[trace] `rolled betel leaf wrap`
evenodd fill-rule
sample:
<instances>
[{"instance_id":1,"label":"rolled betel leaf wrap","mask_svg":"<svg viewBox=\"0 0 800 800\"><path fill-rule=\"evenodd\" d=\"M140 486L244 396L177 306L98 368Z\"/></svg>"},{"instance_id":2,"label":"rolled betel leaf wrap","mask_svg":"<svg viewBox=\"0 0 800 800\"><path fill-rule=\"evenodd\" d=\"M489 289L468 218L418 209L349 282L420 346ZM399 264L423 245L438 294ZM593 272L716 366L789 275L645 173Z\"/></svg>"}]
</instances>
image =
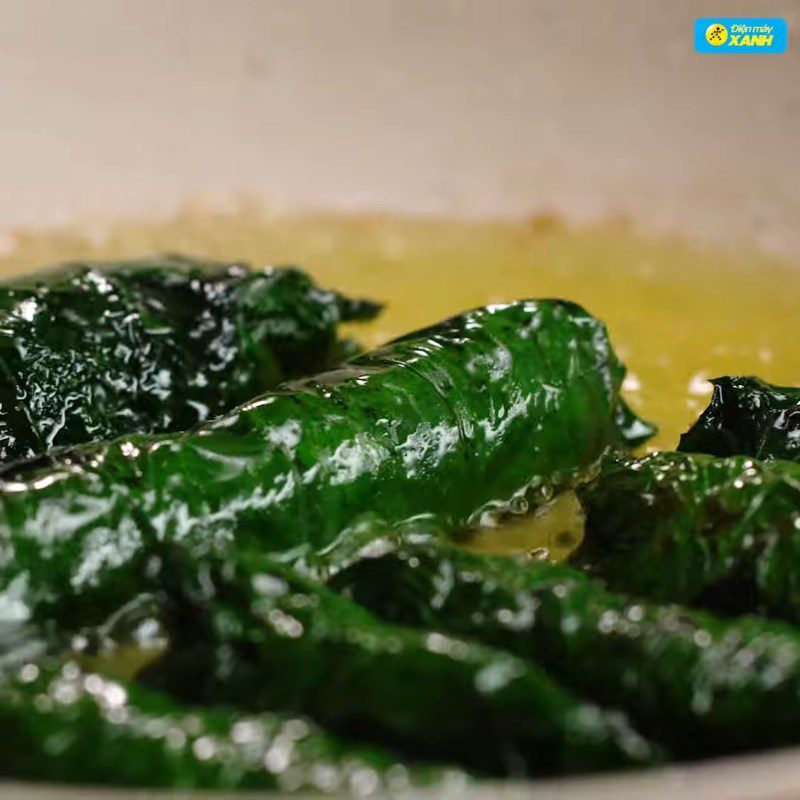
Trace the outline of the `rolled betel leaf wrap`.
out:
<instances>
[{"instance_id":1,"label":"rolled betel leaf wrap","mask_svg":"<svg viewBox=\"0 0 800 800\"><path fill-rule=\"evenodd\" d=\"M713 393L710 403L695 423L680 439L678 451L706 453L719 456L746 455L762 460L778 459L800 461L800 388L777 386L752 376L725 376L712 379Z\"/></svg>"},{"instance_id":2,"label":"rolled betel leaf wrap","mask_svg":"<svg viewBox=\"0 0 800 800\"><path fill-rule=\"evenodd\" d=\"M224 703L235 707L305 713L331 731L397 748L411 757L451 762L484 774L525 776L608 769L656 763L664 755L637 734L620 712L605 710L571 696L535 665L510 654L432 630L421 631L385 624L356 603L260 554L244 552L198 558L174 547L172 553L162 551L161 576L150 573L165 600L165 626L172 646L140 676L142 681L191 703Z\"/></svg>"},{"instance_id":3,"label":"rolled betel leaf wrap","mask_svg":"<svg viewBox=\"0 0 800 800\"><path fill-rule=\"evenodd\" d=\"M684 606L655 604L608 591L582 571L569 566L514 557L479 555L440 540L409 537L409 541L387 541L382 549L372 547L328 584L389 622L440 631L473 639L539 663L550 677L585 698L624 710L641 732L666 746L674 757L696 758L770 746L783 746L800 742L800 634L794 626L755 617L728 619Z\"/></svg>"},{"instance_id":4,"label":"rolled betel leaf wrap","mask_svg":"<svg viewBox=\"0 0 800 800\"><path fill-rule=\"evenodd\" d=\"M604 326L577 305L556 300L520 302L470 311L349 362L345 368L282 387L186 433L156 437L136 436L79 448L7 471L0 482L0 539L4 554L0 577L6 585L16 578L26 591L58 598L61 612L72 589L101 580L110 569L122 569L150 539L206 549L244 546L298 561L352 539L374 517L393 527L427 518L452 535L489 513L524 507L527 496L581 480L608 448L619 444L623 436L617 427L623 369L613 352Z\"/></svg>"},{"instance_id":5,"label":"rolled betel leaf wrap","mask_svg":"<svg viewBox=\"0 0 800 800\"><path fill-rule=\"evenodd\" d=\"M574 559L614 589L657 600L703 606L724 613L757 613L800 622L800 465L787 461L756 461L745 456L718 458L701 454L655 453L639 459L620 456L606 460L596 481L577 489L586 512L586 535Z\"/></svg>"},{"instance_id":6,"label":"rolled betel leaf wrap","mask_svg":"<svg viewBox=\"0 0 800 800\"><path fill-rule=\"evenodd\" d=\"M191 576L183 576L176 560L161 553L165 579L153 567L155 552L142 555L140 593L132 596L125 587L83 587L84 601L108 616L100 626L78 629L75 624L56 626L51 618L42 623L27 621L13 602L14 588L3 595L0 634L0 778L99 785L266 789L381 794L421 787L456 792L468 777L455 767L409 762L406 755L330 734L305 717L270 709L253 715L218 706L217 699L203 707L185 706L130 679L163 654L173 637L177 640L189 632L165 627L181 598L169 590L177 579L186 585ZM179 550L197 571L206 569L204 563Z\"/></svg>"},{"instance_id":7,"label":"rolled betel leaf wrap","mask_svg":"<svg viewBox=\"0 0 800 800\"><path fill-rule=\"evenodd\" d=\"M354 793L368 786L373 793L422 786L442 790L463 784L465 778L453 769L405 766L399 757L379 748L357 745L329 734L301 716L268 712L250 715L214 709L181 706L164 695L84 669L72 660L59 665L53 658L42 661L23 663L17 673L6 676L0 684L0 774L1 778L98 785L186 788L297 790Z\"/></svg>"},{"instance_id":8,"label":"rolled betel leaf wrap","mask_svg":"<svg viewBox=\"0 0 800 800\"><path fill-rule=\"evenodd\" d=\"M342 360L344 343L336 339L339 322L372 318L380 306L319 288L305 273L292 267L251 270L245 266L174 256L162 256L135 261L75 263L35 280L0 286L0 461L6 462L85 442L112 439L127 433L154 433L183 430L219 414L293 376L312 374Z\"/></svg>"}]
</instances>

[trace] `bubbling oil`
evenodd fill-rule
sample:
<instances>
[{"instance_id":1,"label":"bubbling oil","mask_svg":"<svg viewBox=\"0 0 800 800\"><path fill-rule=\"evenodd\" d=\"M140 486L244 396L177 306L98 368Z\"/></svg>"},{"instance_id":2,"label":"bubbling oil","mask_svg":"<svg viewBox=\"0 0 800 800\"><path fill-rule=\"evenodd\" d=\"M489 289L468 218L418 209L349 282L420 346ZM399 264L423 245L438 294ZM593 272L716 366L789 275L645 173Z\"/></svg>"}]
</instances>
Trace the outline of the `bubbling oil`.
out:
<instances>
[{"instance_id":1,"label":"bubbling oil","mask_svg":"<svg viewBox=\"0 0 800 800\"><path fill-rule=\"evenodd\" d=\"M576 228L564 225L554 216L541 216L530 220L473 222L396 216L271 215L254 205L225 213L193 208L163 222L121 224L94 231L14 232L8 253L0 259L0 275L13 275L61 261L83 258L121 258L168 251L264 264L301 264L322 284L387 302L386 310L376 321L350 331L367 347L474 306L532 297L558 297L576 301L607 323L617 350L630 369L623 389L635 410L661 428L649 448L670 449L703 408L711 392L707 378L723 374L754 374L774 382L800 386L800 338L792 335L800 304L800 273L794 265L756 251L695 245L675 238L644 236L620 222ZM554 517L541 511L478 534L472 544L482 550L545 552L556 558L570 551L565 542L580 540L582 522L571 498L553 504Z\"/></svg>"}]
</instances>

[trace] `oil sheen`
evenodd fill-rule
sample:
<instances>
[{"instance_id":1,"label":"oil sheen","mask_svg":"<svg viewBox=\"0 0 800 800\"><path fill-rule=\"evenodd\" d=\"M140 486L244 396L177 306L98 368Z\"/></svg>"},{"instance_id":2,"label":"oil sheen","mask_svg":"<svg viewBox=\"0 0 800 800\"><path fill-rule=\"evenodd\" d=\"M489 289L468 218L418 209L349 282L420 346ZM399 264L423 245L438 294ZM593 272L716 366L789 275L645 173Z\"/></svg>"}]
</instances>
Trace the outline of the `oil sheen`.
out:
<instances>
[{"instance_id":1,"label":"oil sheen","mask_svg":"<svg viewBox=\"0 0 800 800\"><path fill-rule=\"evenodd\" d=\"M291 217L266 213L258 206L225 213L192 208L164 222L123 224L85 233L71 228L47 233L16 231L0 263L4 278L70 259L131 257L154 252L175 252L262 264L300 264L324 285L387 302L387 309L375 322L352 329L366 348L473 306L528 297L559 297L576 301L607 323L618 353L629 367L624 391L635 410L661 428L649 448L671 449L705 405L710 394L709 377L724 374L754 374L776 383L800 386L800 340L792 336L800 297L800 276L797 266L749 249L695 245L673 238L643 236L622 222L573 228L548 215L520 221L464 222L412 217L323 215ZM553 513L535 513L478 534L474 545L482 550L530 550L536 557L563 556L581 538L582 516L571 497L552 505Z\"/></svg>"}]
</instances>

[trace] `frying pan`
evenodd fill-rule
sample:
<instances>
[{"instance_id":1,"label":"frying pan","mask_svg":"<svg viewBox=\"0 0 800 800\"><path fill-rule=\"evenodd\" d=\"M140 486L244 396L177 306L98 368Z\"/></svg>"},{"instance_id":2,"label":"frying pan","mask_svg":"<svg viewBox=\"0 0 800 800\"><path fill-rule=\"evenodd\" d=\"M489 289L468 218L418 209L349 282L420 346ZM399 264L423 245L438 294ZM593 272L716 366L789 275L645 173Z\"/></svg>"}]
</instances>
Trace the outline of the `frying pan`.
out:
<instances>
[{"instance_id":1,"label":"frying pan","mask_svg":"<svg viewBox=\"0 0 800 800\"><path fill-rule=\"evenodd\" d=\"M437 0L227 0L0 0L0 250L13 246L13 229L171 215L190 197L223 206L246 194L283 210L380 210L473 217L516 216L552 211L577 222L623 216L643 227L703 240L752 243L791 257L800 254L800 6L797 0L728 0L724 3L647 0ZM695 798L745 800L800 797L800 750L785 750L640 774L480 787L460 796L470 798ZM789 51L782 55L699 55L692 46L693 20L713 14L784 16L789 26ZM99 792L10 784L0 788L0 799L81 797L124 800L161 795L117 790Z\"/></svg>"}]
</instances>

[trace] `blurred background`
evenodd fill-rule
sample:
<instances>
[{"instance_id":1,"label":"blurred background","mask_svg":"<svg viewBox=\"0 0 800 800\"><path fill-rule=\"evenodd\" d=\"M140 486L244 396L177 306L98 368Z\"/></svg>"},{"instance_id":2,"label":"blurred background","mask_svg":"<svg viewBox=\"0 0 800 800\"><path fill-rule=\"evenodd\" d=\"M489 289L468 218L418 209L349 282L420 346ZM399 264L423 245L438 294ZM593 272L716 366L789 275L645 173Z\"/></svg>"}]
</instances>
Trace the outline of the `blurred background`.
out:
<instances>
[{"instance_id":1,"label":"blurred background","mask_svg":"<svg viewBox=\"0 0 800 800\"><path fill-rule=\"evenodd\" d=\"M571 0L567 1L369 0L170 0L2 0L0 10L0 232L24 226L171 213L188 199L222 205L247 195L280 209L374 209L474 216L556 213L578 221L625 216L650 227L713 239L745 238L777 252L800 254L800 33L798 0L733 0L712 4L686 0ZM785 55L701 56L692 49L693 18L714 12L784 16L789 24L790 51Z\"/></svg>"}]
</instances>

